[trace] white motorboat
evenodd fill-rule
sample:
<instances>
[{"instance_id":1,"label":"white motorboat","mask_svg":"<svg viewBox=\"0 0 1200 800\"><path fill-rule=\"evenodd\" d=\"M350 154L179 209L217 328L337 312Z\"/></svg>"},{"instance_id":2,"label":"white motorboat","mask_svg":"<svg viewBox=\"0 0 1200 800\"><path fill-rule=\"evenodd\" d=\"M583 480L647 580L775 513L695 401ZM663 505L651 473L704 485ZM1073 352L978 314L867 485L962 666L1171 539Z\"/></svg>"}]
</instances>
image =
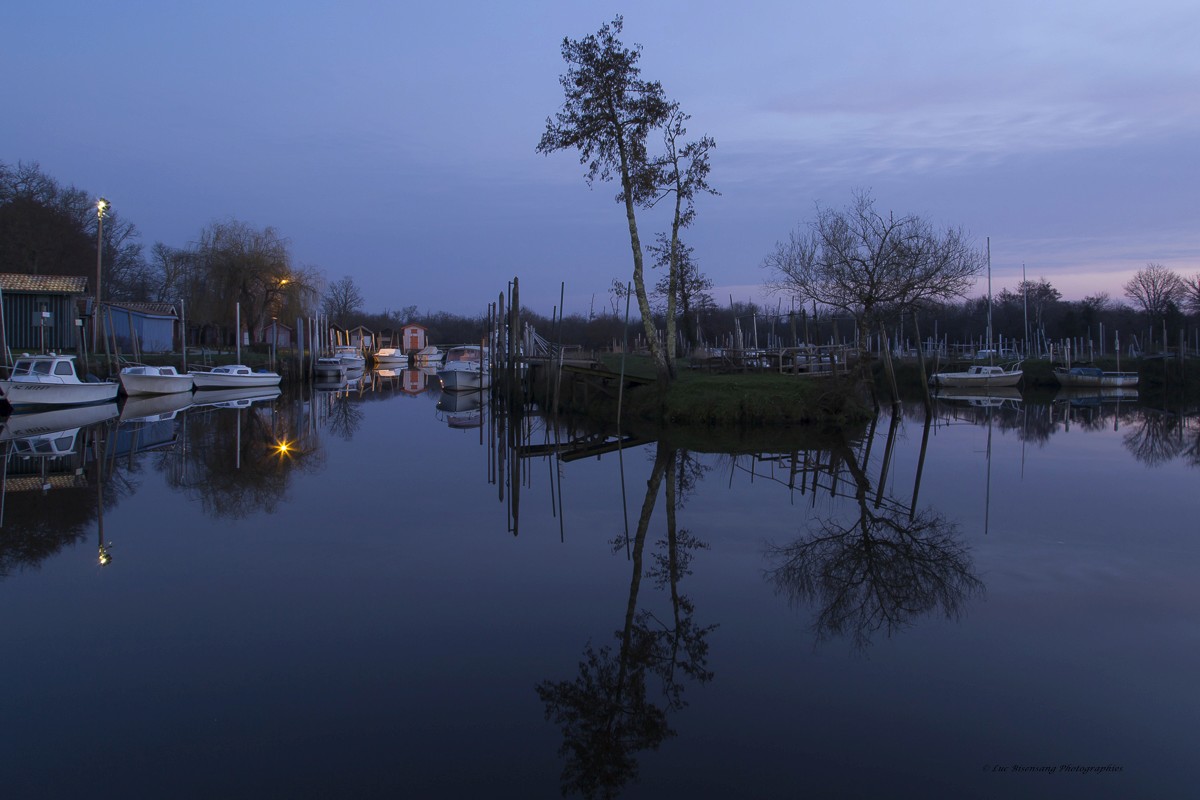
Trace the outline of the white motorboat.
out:
<instances>
[{"instance_id":1,"label":"white motorboat","mask_svg":"<svg viewBox=\"0 0 1200 800\"><path fill-rule=\"evenodd\" d=\"M278 386L282 377L277 373L266 371L255 371L245 365L234 364L214 368L207 371L192 371L195 388L199 390Z\"/></svg>"},{"instance_id":2,"label":"white motorboat","mask_svg":"<svg viewBox=\"0 0 1200 800\"><path fill-rule=\"evenodd\" d=\"M376 365L389 365L402 364L407 365L409 360L408 354L397 348L382 348L373 353L373 358Z\"/></svg>"},{"instance_id":3,"label":"white motorboat","mask_svg":"<svg viewBox=\"0 0 1200 800\"><path fill-rule=\"evenodd\" d=\"M411 364L415 367L436 366L442 364L446 354L434 345L429 345L411 354Z\"/></svg>"},{"instance_id":4,"label":"white motorboat","mask_svg":"<svg viewBox=\"0 0 1200 800\"><path fill-rule=\"evenodd\" d=\"M332 357L339 359L346 367L348 371L361 370L365 369L366 363L366 359L358 348L351 345L340 345L333 348Z\"/></svg>"},{"instance_id":5,"label":"white motorboat","mask_svg":"<svg viewBox=\"0 0 1200 800\"><path fill-rule=\"evenodd\" d=\"M0 396L16 411L56 406L81 405L114 401L120 385L114 381L81 381L76 372L73 355L61 355L49 353L42 355L24 354L17 358L7 379L0 380Z\"/></svg>"},{"instance_id":6,"label":"white motorboat","mask_svg":"<svg viewBox=\"0 0 1200 800\"><path fill-rule=\"evenodd\" d=\"M122 369L119 375L121 386L126 395L154 395L190 392L193 388L193 377L191 373L180 374L171 366L134 365Z\"/></svg>"},{"instance_id":7,"label":"white motorboat","mask_svg":"<svg viewBox=\"0 0 1200 800\"><path fill-rule=\"evenodd\" d=\"M436 372L444 390L451 391L464 391L485 389L490 386L490 369L487 350L481 346L468 345L452 347L447 351L444 365Z\"/></svg>"},{"instance_id":8,"label":"white motorboat","mask_svg":"<svg viewBox=\"0 0 1200 800\"><path fill-rule=\"evenodd\" d=\"M978 388L1009 387L1015 386L1021 381L1023 374L1019 361L1007 367L992 365L972 365L964 371L934 373L930 380L933 385L941 387Z\"/></svg>"}]
</instances>

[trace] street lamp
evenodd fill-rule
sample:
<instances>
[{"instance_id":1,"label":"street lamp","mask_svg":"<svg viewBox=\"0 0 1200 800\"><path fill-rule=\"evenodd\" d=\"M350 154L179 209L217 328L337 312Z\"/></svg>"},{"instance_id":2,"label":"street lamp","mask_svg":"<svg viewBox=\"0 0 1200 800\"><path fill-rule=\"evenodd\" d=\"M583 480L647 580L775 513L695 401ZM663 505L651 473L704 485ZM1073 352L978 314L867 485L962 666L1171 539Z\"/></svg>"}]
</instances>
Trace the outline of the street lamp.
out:
<instances>
[{"instance_id":1,"label":"street lamp","mask_svg":"<svg viewBox=\"0 0 1200 800\"><path fill-rule=\"evenodd\" d=\"M97 351L102 282L102 240L103 220L110 207L110 202L101 196L96 203L97 221L97 249L96 282L95 290L96 296L96 303L93 312L93 340L92 344L93 352Z\"/></svg>"}]
</instances>

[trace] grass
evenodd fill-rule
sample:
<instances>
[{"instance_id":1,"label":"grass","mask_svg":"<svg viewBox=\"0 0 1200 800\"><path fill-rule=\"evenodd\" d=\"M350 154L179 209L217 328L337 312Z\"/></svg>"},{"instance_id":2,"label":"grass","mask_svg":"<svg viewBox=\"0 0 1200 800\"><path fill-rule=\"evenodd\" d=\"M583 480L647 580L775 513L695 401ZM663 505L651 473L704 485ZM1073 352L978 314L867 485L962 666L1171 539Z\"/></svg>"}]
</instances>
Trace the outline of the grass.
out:
<instances>
[{"instance_id":1,"label":"grass","mask_svg":"<svg viewBox=\"0 0 1200 800\"><path fill-rule=\"evenodd\" d=\"M656 384L632 388L623 398L623 418L669 427L772 428L801 425L833 429L869 418L870 410L850 381L826 377L818 378L770 373L716 374L689 369L685 362L679 362L678 377L663 396ZM630 356L625 360L625 374L646 378L654 378L654 363L647 357ZM605 367L620 372L620 356L606 358ZM616 409L598 408L592 410L611 418Z\"/></svg>"}]
</instances>

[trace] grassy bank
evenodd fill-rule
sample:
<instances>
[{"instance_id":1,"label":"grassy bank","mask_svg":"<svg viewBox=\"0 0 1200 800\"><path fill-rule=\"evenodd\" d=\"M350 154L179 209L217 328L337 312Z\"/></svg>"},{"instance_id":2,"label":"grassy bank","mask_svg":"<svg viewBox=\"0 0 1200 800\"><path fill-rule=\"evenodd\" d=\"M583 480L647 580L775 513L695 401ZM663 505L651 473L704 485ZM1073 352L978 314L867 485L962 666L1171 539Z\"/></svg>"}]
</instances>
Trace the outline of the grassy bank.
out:
<instances>
[{"instance_id":1,"label":"grassy bank","mask_svg":"<svg viewBox=\"0 0 1200 800\"><path fill-rule=\"evenodd\" d=\"M717 374L692 370L680 361L678 377L663 396L655 383L627 390L622 399L622 417L630 422L660 427L774 428L803 425L829 429L860 423L872 415L868 404L850 381L831 378L812 378L771 373ZM591 395L587 407L573 410L598 419L616 419L615 399ZM654 365L647 357L629 357L624 364L625 374L648 378L654 378ZM620 357L609 359L605 366L620 372Z\"/></svg>"}]
</instances>

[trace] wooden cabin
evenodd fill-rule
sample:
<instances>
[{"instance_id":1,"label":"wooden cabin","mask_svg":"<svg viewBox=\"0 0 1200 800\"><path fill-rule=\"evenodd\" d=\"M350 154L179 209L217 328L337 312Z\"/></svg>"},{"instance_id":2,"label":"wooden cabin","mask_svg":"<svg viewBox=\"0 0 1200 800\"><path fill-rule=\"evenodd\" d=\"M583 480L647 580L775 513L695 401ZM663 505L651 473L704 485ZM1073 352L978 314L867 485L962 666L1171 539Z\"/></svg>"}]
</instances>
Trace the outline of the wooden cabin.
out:
<instances>
[{"instance_id":1,"label":"wooden cabin","mask_svg":"<svg viewBox=\"0 0 1200 800\"><path fill-rule=\"evenodd\" d=\"M420 350L427 346L427 328L417 323L411 323L404 326L401 331L400 340L395 346L404 352L409 353L415 352Z\"/></svg>"},{"instance_id":2,"label":"wooden cabin","mask_svg":"<svg viewBox=\"0 0 1200 800\"><path fill-rule=\"evenodd\" d=\"M294 327L281 323L275 319L263 326L259 341L260 344L272 345L279 349L291 348L295 340L295 334Z\"/></svg>"},{"instance_id":3,"label":"wooden cabin","mask_svg":"<svg viewBox=\"0 0 1200 800\"><path fill-rule=\"evenodd\" d=\"M0 292L3 321L3 341L0 345L10 351L73 351L80 345L79 332L85 329L78 307L87 294L87 279L81 276L2 273L0 277Z\"/></svg>"}]
</instances>

